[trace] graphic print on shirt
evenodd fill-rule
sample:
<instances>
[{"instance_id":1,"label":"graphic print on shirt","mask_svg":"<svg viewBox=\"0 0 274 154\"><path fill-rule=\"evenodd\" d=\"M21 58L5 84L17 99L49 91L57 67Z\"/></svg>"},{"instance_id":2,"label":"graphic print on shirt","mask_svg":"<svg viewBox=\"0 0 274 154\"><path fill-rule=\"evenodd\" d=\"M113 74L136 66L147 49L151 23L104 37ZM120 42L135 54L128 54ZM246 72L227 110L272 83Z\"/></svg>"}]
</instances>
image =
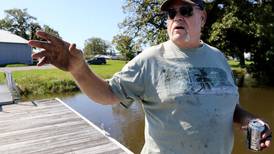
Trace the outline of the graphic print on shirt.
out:
<instances>
[{"instance_id":1,"label":"graphic print on shirt","mask_svg":"<svg viewBox=\"0 0 274 154\"><path fill-rule=\"evenodd\" d=\"M234 88L232 84L228 80L227 75L225 71L219 68L205 67L195 67L186 69L182 68L174 67L170 67L166 68L163 68L160 74L158 82L157 90L160 95L165 96L174 96L182 94L187 95L191 95L196 94L201 95L210 94L214 94L218 95L234 93Z\"/></svg>"}]
</instances>

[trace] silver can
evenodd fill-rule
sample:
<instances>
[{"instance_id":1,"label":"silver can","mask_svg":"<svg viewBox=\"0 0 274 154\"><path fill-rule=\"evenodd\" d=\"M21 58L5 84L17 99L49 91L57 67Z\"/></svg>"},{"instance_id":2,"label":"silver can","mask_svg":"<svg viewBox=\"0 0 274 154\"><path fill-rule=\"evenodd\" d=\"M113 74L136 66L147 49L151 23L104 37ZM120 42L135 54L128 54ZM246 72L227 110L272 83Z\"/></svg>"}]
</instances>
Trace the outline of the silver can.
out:
<instances>
[{"instance_id":1,"label":"silver can","mask_svg":"<svg viewBox=\"0 0 274 154\"><path fill-rule=\"evenodd\" d=\"M256 151L260 151L261 150L260 141L261 143L261 138L262 134L265 129L265 123L262 121L258 119L253 119L255 120L251 120L248 124L247 133L247 144L249 149Z\"/></svg>"}]
</instances>

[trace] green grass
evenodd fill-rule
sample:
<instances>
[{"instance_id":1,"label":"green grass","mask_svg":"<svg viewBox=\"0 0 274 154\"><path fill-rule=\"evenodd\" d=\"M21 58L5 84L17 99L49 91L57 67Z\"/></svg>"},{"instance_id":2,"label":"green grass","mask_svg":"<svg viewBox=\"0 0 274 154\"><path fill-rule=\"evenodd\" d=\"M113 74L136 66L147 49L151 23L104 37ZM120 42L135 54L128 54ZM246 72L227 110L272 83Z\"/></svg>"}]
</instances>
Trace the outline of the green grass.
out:
<instances>
[{"instance_id":1,"label":"green grass","mask_svg":"<svg viewBox=\"0 0 274 154\"><path fill-rule=\"evenodd\" d=\"M240 66L240 62L238 61L232 60L228 60L228 62L231 67L231 68L233 71L235 75L239 75L241 76L246 74L247 73L246 68L241 68ZM250 65L251 63L252 65L252 61L245 61L246 66Z\"/></svg>"},{"instance_id":2,"label":"green grass","mask_svg":"<svg viewBox=\"0 0 274 154\"><path fill-rule=\"evenodd\" d=\"M29 65L26 64L10 64L6 65L6 67L24 67Z\"/></svg>"},{"instance_id":3,"label":"green grass","mask_svg":"<svg viewBox=\"0 0 274 154\"><path fill-rule=\"evenodd\" d=\"M3 84L5 82L5 78L4 73L0 72L0 84Z\"/></svg>"},{"instance_id":4,"label":"green grass","mask_svg":"<svg viewBox=\"0 0 274 154\"><path fill-rule=\"evenodd\" d=\"M40 97L42 95L58 94L75 92L79 91L79 90L70 73L62 71L58 69L48 69L46 70L35 70L21 71L17 71L13 72L13 77L19 88L23 97L29 97L31 98L36 95L36 96ZM91 69L98 75L103 78L109 78L115 73L121 70L121 68L125 65L125 61L112 60L108 60L106 65L90 65Z\"/></svg>"},{"instance_id":5,"label":"green grass","mask_svg":"<svg viewBox=\"0 0 274 154\"><path fill-rule=\"evenodd\" d=\"M72 79L72 77L70 74L70 73L62 71L58 69L52 69L40 70L36 69L38 70L17 71L13 72L13 78L19 82L21 82L19 81L26 78L29 79L33 79L31 78L38 79L56 79L65 80ZM91 68L93 72L94 72L103 78L109 78L115 73L119 71L125 65L125 61L111 60L109 60L106 65L90 65Z\"/></svg>"},{"instance_id":6,"label":"green grass","mask_svg":"<svg viewBox=\"0 0 274 154\"><path fill-rule=\"evenodd\" d=\"M240 68L240 62L238 61L232 60L228 60L229 65L233 68ZM251 61L245 61L245 63L247 66L251 64L253 62Z\"/></svg>"},{"instance_id":7,"label":"green grass","mask_svg":"<svg viewBox=\"0 0 274 154\"><path fill-rule=\"evenodd\" d=\"M91 69L97 74L101 77L107 79L107 78L111 78L113 74L121 70L122 68L126 63L126 61L116 60L108 60L106 65L90 65Z\"/></svg>"},{"instance_id":8,"label":"green grass","mask_svg":"<svg viewBox=\"0 0 274 154\"><path fill-rule=\"evenodd\" d=\"M245 86L251 83L252 82L247 83L246 80L253 81L253 79L251 78L245 78L245 76L247 73L247 69L245 68L241 68L240 66L240 62L232 60L229 60L228 62L231 67L232 70L236 81L236 84L240 87L245 85ZM252 64L252 61L245 61L246 66L250 66L248 65Z\"/></svg>"},{"instance_id":9,"label":"green grass","mask_svg":"<svg viewBox=\"0 0 274 154\"><path fill-rule=\"evenodd\" d=\"M29 97L31 95L46 95L52 93L61 93L73 91L77 91L78 89L76 85L73 81L72 78L69 73L65 72L55 69L51 69L47 70L37 70L21 71L17 71L13 72L13 77L16 83L20 90L21 95L25 97Z\"/></svg>"}]
</instances>

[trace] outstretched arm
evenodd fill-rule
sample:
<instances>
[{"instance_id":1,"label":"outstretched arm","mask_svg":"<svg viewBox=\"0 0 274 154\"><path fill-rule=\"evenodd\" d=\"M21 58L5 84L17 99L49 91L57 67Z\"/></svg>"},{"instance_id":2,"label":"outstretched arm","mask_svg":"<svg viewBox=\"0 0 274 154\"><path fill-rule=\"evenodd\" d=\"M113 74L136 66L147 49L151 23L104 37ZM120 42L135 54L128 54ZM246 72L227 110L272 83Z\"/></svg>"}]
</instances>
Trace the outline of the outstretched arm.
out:
<instances>
[{"instance_id":1,"label":"outstretched arm","mask_svg":"<svg viewBox=\"0 0 274 154\"><path fill-rule=\"evenodd\" d=\"M45 64L51 64L62 70L70 72L80 87L83 92L92 99L97 102L101 104L114 104L119 102L119 100L114 94L111 90L106 81L100 78L93 73L90 69L85 60L81 51L77 49L75 44L71 44L60 39L47 33L39 31L35 34L47 41L30 40L29 45L43 49L41 52L35 53L31 56L36 59L39 59L38 66L41 66Z\"/></svg>"}]
</instances>

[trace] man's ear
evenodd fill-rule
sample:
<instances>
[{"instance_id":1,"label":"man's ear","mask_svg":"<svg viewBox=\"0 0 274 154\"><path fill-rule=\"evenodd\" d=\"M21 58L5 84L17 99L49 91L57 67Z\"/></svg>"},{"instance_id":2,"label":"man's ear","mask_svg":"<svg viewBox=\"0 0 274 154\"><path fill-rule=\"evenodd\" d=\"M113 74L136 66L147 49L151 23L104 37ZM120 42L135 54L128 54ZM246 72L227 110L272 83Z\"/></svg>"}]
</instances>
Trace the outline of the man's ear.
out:
<instances>
[{"instance_id":1,"label":"man's ear","mask_svg":"<svg viewBox=\"0 0 274 154\"><path fill-rule=\"evenodd\" d=\"M201 16L201 23L202 27L205 25L207 16L207 12L206 14L205 10Z\"/></svg>"},{"instance_id":2,"label":"man's ear","mask_svg":"<svg viewBox=\"0 0 274 154\"><path fill-rule=\"evenodd\" d=\"M201 18L202 23L203 23L205 19L204 18L202 15Z\"/></svg>"}]
</instances>

